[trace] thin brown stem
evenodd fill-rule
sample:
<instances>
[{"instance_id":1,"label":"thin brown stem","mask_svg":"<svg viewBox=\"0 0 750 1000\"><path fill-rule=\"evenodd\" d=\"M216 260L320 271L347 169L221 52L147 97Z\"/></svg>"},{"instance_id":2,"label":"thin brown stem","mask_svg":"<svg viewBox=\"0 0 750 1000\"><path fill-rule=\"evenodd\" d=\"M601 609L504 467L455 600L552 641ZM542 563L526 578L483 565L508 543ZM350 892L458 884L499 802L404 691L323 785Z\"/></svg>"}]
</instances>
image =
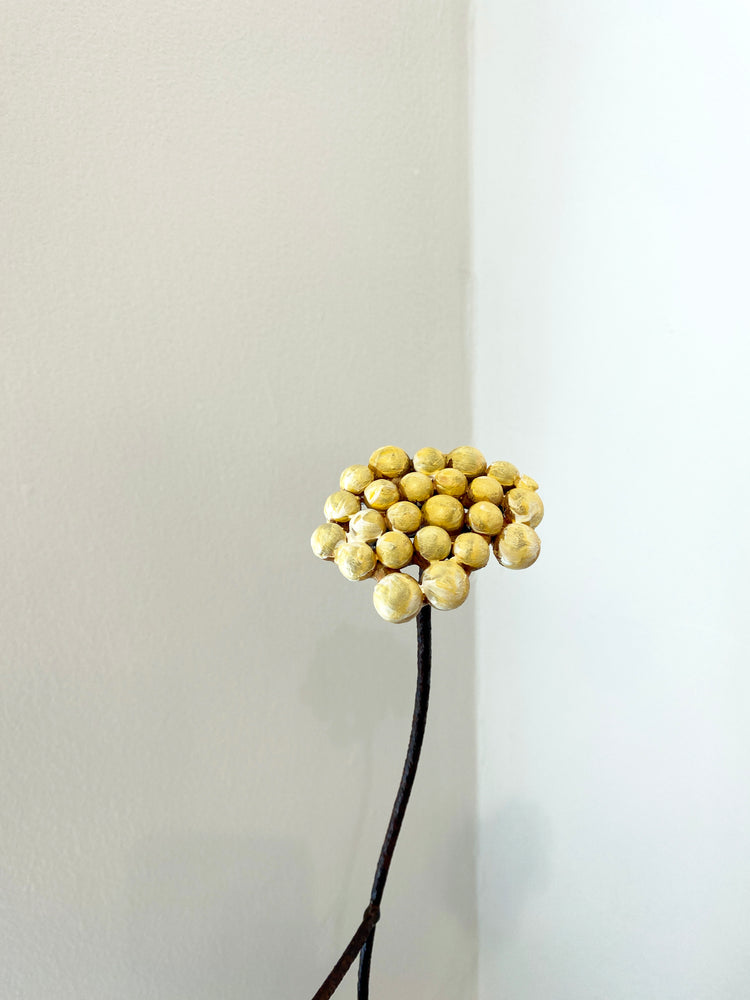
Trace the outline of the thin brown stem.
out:
<instances>
[{"instance_id":1,"label":"thin brown stem","mask_svg":"<svg viewBox=\"0 0 750 1000\"><path fill-rule=\"evenodd\" d=\"M329 1000L359 952L358 1000L368 1000L370 969L375 929L380 913L380 905L393 856L417 770L425 730L430 688L431 664L431 606L427 603L417 615L417 682L410 738L401 779L376 868L370 902L360 926L331 973L314 996L312 1000Z\"/></svg>"},{"instance_id":2,"label":"thin brown stem","mask_svg":"<svg viewBox=\"0 0 750 1000\"><path fill-rule=\"evenodd\" d=\"M402 776L376 870L371 895L371 902L380 906L391 862L416 774L425 730L429 697L431 669L431 606L427 603L417 615L417 684L411 734ZM358 980L358 1000L368 1000L370 970L375 931L373 925L361 953Z\"/></svg>"}]
</instances>

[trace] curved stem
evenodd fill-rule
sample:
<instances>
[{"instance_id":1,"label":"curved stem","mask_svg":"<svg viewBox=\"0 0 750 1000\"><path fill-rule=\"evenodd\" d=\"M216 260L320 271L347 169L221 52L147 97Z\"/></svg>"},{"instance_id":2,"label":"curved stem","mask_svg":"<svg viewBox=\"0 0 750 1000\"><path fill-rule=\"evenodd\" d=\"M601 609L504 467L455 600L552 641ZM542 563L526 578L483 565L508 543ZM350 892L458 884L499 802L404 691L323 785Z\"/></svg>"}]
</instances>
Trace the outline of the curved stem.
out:
<instances>
[{"instance_id":1,"label":"curved stem","mask_svg":"<svg viewBox=\"0 0 750 1000\"><path fill-rule=\"evenodd\" d=\"M417 615L417 684L411 734L402 776L376 870L371 895L371 903L379 907L383 894L390 866L415 777L425 730L430 688L431 660L431 607L428 603ZM357 1000L369 1000L369 980L372 951L374 945L375 925L372 926L360 956Z\"/></svg>"},{"instance_id":2,"label":"curved stem","mask_svg":"<svg viewBox=\"0 0 750 1000\"><path fill-rule=\"evenodd\" d=\"M425 729L430 687L431 659L431 606L427 603L417 615L417 683L410 739L401 779L377 865L369 904L358 929L336 965L314 996L312 1000L329 1000L359 953L358 1000L369 1000L369 977L375 927L380 915L380 906L391 862L415 777Z\"/></svg>"}]
</instances>

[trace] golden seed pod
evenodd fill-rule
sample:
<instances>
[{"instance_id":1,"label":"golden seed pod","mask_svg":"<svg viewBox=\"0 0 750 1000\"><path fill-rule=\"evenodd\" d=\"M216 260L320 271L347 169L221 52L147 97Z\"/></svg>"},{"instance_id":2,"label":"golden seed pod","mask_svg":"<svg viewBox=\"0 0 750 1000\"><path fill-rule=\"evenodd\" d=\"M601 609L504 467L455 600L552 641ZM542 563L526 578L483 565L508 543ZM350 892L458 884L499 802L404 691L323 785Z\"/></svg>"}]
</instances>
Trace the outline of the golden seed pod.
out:
<instances>
[{"instance_id":1,"label":"golden seed pod","mask_svg":"<svg viewBox=\"0 0 750 1000\"><path fill-rule=\"evenodd\" d=\"M434 486L431 477L421 472L410 472L401 479L399 484L400 490L405 499L412 502L422 502L429 498L434 492Z\"/></svg>"},{"instance_id":2,"label":"golden seed pod","mask_svg":"<svg viewBox=\"0 0 750 1000\"><path fill-rule=\"evenodd\" d=\"M457 497L462 497L467 490L468 482L466 475L462 472L453 468L447 468L437 472L434 476L435 489L438 494Z\"/></svg>"},{"instance_id":3,"label":"golden seed pod","mask_svg":"<svg viewBox=\"0 0 750 1000\"><path fill-rule=\"evenodd\" d=\"M464 508L462 503L454 497L446 495L436 495L427 499L422 508L424 523L441 527L450 532L458 531L462 527L464 520Z\"/></svg>"},{"instance_id":4,"label":"golden seed pod","mask_svg":"<svg viewBox=\"0 0 750 1000\"><path fill-rule=\"evenodd\" d=\"M422 589L429 603L438 610L450 610L459 607L467 599L469 592L469 578L465 571L455 559L431 563L425 570L422 577Z\"/></svg>"},{"instance_id":5,"label":"golden seed pod","mask_svg":"<svg viewBox=\"0 0 750 1000\"><path fill-rule=\"evenodd\" d=\"M408 534L413 534L420 526L422 522L422 514L420 508L414 503L407 501L399 501L387 509L386 516L386 520L391 528Z\"/></svg>"},{"instance_id":6,"label":"golden seed pod","mask_svg":"<svg viewBox=\"0 0 750 1000\"><path fill-rule=\"evenodd\" d=\"M403 449L393 446L378 448L370 457L369 466L377 477L392 479L397 478L408 472L411 464L409 457Z\"/></svg>"},{"instance_id":7,"label":"golden seed pod","mask_svg":"<svg viewBox=\"0 0 750 1000\"><path fill-rule=\"evenodd\" d=\"M440 527L431 525L420 528L414 539L414 547L422 558L430 562L446 559L449 555L451 550L451 538L447 531Z\"/></svg>"},{"instance_id":8,"label":"golden seed pod","mask_svg":"<svg viewBox=\"0 0 750 1000\"><path fill-rule=\"evenodd\" d=\"M540 540L538 534L526 523L513 523L506 526L493 542L493 552L502 566L512 569L522 569L530 566L537 560L540 550Z\"/></svg>"},{"instance_id":9,"label":"golden seed pod","mask_svg":"<svg viewBox=\"0 0 750 1000\"><path fill-rule=\"evenodd\" d=\"M497 479L490 476L479 476L472 480L468 487L467 496L472 503L483 501L487 501L496 505L500 503L504 491L502 486Z\"/></svg>"},{"instance_id":10,"label":"golden seed pod","mask_svg":"<svg viewBox=\"0 0 750 1000\"><path fill-rule=\"evenodd\" d=\"M415 454L413 460L413 466L416 471L427 475L431 475L444 468L446 464L445 457L443 453L433 448L420 448Z\"/></svg>"},{"instance_id":11,"label":"golden seed pod","mask_svg":"<svg viewBox=\"0 0 750 1000\"><path fill-rule=\"evenodd\" d=\"M395 572L386 576L376 584L373 593L373 603L378 614L387 621L393 623L401 623L406 622L414 618L424 603L424 597L418 583L408 574Z\"/></svg>"},{"instance_id":12,"label":"golden seed pod","mask_svg":"<svg viewBox=\"0 0 750 1000\"><path fill-rule=\"evenodd\" d=\"M473 531L486 535L496 535L501 531L505 523L502 511L495 505L487 501L480 501L470 507L467 514L467 521Z\"/></svg>"},{"instance_id":13,"label":"golden seed pod","mask_svg":"<svg viewBox=\"0 0 750 1000\"><path fill-rule=\"evenodd\" d=\"M376 565L375 553L368 544L361 542L345 542L336 548L334 558L336 564L343 575L348 579L354 581L362 580L371 575Z\"/></svg>"},{"instance_id":14,"label":"golden seed pod","mask_svg":"<svg viewBox=\"0 0 750 1000\"><path fill-rule=\"evenodd\" d=\"M372 508L382 511L386 509L401 499L398 486L389 479L376 479L365 488L364 493L364 497L367 504Z\"/></svg>"},{"instance_id":15,"label":"golden seed pod","mask_svg":"<svg viewBox=\"0 0 750 1000\"><path fill-rule=\"evenodd\" d=\"M362 493L366 487L373 481L374 477L372 472L368 466L360 465L353 465L348 467L341 473L340 484L341 489L358 495Z\"/></svg>"},{"instance_id":16,"label":"golden seed pod","mask_svg":"<svg viewBox=\"0 0 750 1000\"><path fill-rule=\"evenodd\" d=\"M349 531L352 541L367 542L375 541L386 529L385 519L379 511L372 509L364 509L353 515L349 523Z\"/></svg>"},{"instance_id":17,"label":"golden seed pod","mask_svg":"<svg viewBox=\"0 0 750 1000\"><path fill-rule=\"evenodd\" d=\"M345 541L346 536L344 530L338 523L326 522L314 530L311 539L311 546L313 551L316 556L322 559L329 559L333 558L335 547Z\"/></svg>"},{"instance_id":18,"label":"golden seed pod","mask_svg":"<svg viewBox=\"0 0 750 1000\"><path fill-rule=\"evenodd\" d=\"M535 491L519 487L510 490L503 499L503 505L509 515L515 522L526 523L533 529L543 520L544 508L541 498Z\"/></svg>"},{"instance_id":19,"label":"golden seed pod","mask_svg":"<svg viewBox=\"0 0 750 1000\"><path fill-rule=\"evenodd\" d=\"M515 486L537 491L540 485L531 477L527 475L519 475L515 481Z\"/></svg>"},{"instance_id":20,"label":"golden seed pod","mask_svg":"<svg viewBox=\"0 0 750 1000\"><path fill-rule=\"evenodd\" d=\"M393 569L400 569L410 563L413 555L413 546L407 535L401 531L393 530L385 533L378 538L376 545L377 557L384 566Z\"/></svg>"},{"instance_id":21,"label":"golden seed pod","mask_svg":"<svg viewBox=\"0 0 750 1000\"><path fill-rule=\"evenodd\" d=\"M492 463L487 470L487 475L496 479L505 487L513 486L517 477L520 475L519 470L510 462L501 461Z\"/></svg>"},{"instance_id":22,"label":"golden seed pod","mask_svg":"<svg viewBox=\"0 0 750 1000\"><path fill-rule=\"evenodd\" d=\"M344 490L340 490L330 495L327 499L324 506L324 514L327 520L337 522L343 522L348 521L351 516L360 510L360 501L358 497L349 492Z\"/></svg>"},{"instance_id":23,"label":"golden seed pod","mask_svg":"<svg viewBox=\"0 0 750 1000\"><path fill-rule=\"evenodd\" d=\"M448 464L454 468L459 470L469 477L473 477L484 474L486 467L486 460L480 451L474 447L466 446L462 446L450 452L448 456Z\"/></svg>"},{"instance_id":24,"label":"golden seed pod","mask_svg":"<svg viewBox=\"0 0 750 1000\"><path fill-rule=\"evenodd\" d=\"M471 569L480 569L487 565L489 559L490 547L486 539L472 531L460 534L453 540L453 555L459 563Z\"/></svg>"}]
</instances>

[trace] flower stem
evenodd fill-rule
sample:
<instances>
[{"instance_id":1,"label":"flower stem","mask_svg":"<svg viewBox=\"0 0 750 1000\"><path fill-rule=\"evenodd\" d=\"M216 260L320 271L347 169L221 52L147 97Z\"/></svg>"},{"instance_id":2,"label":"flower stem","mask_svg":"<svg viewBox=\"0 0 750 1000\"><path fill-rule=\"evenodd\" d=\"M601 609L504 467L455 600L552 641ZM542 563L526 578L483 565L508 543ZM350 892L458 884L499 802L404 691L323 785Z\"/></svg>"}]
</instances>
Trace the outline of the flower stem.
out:
<instances>
[{"instance_id":1,"label":"flower stem","mask_svg":"<svg viewBox=\"0 0 750 1000\"><path fill-rule=\"evenodd\" d=\"M376 923L380 915L380 905L393 856L417 770L425 730L430 688L431 662L431 606L427 603L417 615L417 682L410 738L401 779L376 868L369 905L360 926L331 973L314 996L312 1000L329 1000L356 957L360 953L357 1000L368 1000L370 968Z\"/></svg>"}]
</instances>

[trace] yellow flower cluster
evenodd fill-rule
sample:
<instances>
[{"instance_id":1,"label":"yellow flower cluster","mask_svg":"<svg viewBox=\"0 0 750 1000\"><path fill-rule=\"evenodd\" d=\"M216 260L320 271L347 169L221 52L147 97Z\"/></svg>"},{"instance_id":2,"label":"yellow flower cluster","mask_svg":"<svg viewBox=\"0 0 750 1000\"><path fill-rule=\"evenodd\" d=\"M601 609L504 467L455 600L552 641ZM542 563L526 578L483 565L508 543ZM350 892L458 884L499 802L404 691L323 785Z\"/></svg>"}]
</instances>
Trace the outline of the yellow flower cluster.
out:
<instances>
[{"instance_id":1,"label":"yellow flower cluster","mask_svg":"<svg viewBox=\"0 0 750 1000\"><path fill-rule=\"evenodd\" d=\"M446 454L433 448L421 448L412 459L400 447L388 446L375 450L367 465L351 465L340 474L340 489L329 496L324 505L325 522L314 531L310 542L315 556L335 562L344 576L355 581L373 577L378 581L372 596L376 610L387 622L402 623L414 618L426 600L440 611L459 607L469 595L469 573L488 564L490 547L500 564L511 569L527 568L537 560L541 544L535 529L542 520L544 510L536 482L507 461L488 464L478 449L464 445ZM404 570L411 565L420 568L420 582Z\"/></svg>"}]
</instances>

